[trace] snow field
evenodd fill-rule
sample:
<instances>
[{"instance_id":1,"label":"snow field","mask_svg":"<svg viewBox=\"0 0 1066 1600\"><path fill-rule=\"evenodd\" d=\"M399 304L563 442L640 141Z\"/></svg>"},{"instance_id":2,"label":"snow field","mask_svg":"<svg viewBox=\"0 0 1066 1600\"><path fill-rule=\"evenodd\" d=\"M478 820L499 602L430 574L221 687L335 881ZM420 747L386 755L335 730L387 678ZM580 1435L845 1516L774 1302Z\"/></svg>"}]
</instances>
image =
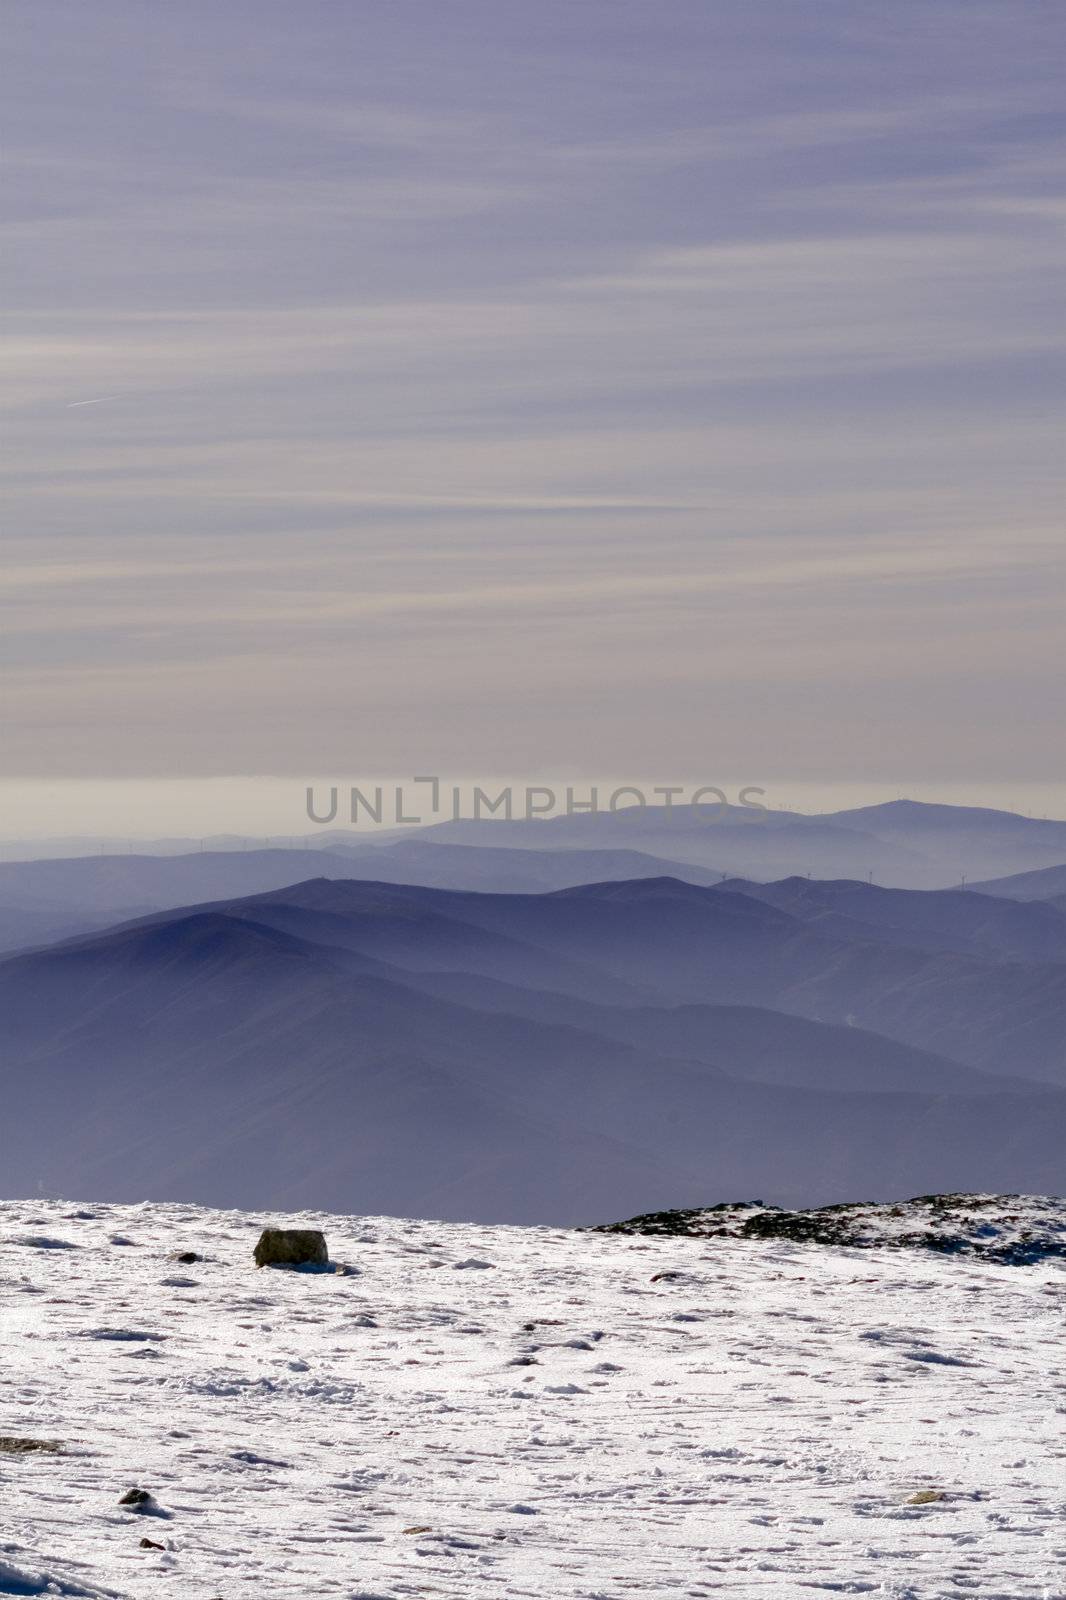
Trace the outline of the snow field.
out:
<instances>
[{"instance_id":1,"label":"snow field","mask_svg":"<svg viewBox=\"0 0 1066 1600\"><path fill-rule=\"evenodd\" d=\"M0 1205L0 1436L62 1443L62 1451L0 1452L0 1595L122 1596L129 1600L465 1597L763 1597L867 1593L902 1600L1051 1600L1065 1594L1066 1405L1059 1385L1064 1275L1058 1263L1012 1268L930 1254L721 1239L672 1239L318 1215L256 1216L175 1205L114 1206L17 1201ZM257 1271L250 1254L264 1224L322 1227L341 1272ZM155 1496L142 1511L117 1504L135 1486Z\"/></svg>"}]
</instances>

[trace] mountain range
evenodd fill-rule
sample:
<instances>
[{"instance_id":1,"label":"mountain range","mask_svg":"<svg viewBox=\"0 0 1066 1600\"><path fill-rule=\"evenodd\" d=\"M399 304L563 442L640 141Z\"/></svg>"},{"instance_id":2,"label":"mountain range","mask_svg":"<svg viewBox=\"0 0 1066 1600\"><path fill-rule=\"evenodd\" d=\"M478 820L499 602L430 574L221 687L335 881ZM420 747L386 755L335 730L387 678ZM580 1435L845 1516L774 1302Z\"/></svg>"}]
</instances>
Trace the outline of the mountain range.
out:
<instances>
[{"instance_id":1,"label":"mountain range","mask_svg":"<svg viewBox=\"0 0 1066 1600\"><path fill-rule=\"evenodd\" d=\"M696 815L690 807L649 807L531 821L471 820L369 834L331 830L292 848L250 848L247 841L220 839L225 848L181 848L181 840L161 840L162 850L87 853L0 862L0 953L104 928L147 912L267 891L316 875L492 893L541 893L588 883L670 877L707 887L732 877L763 884L793 877L868 882L887 888L973 888L1000 899L1049 899L1066 894L1066 823L1032 819L1010 813L902 802L821 816L731 807L716 821L714 808Z\"/></svg>"},{"instance_id":2,"label":"mountain range","mask_svg":"<svg viewBox=\"0 0 1066 1600\"><path fill-rule=\"evenodd\" d=\"M0 961L0 1061L5 1108L0 1148L8 1192L195 1199L218 1205L319 1205L470 1220L580 1222L755 1194L773 1205L808 1205L934 1189L1060 1191L1066 1178L1066 915L1050 904L963 891L889 890L857 880L695 883L660 873L515 894L324 876L149 913ZM86 858L84 916L92 893L129 894L121 863L157 895L230 872L285 874L328 859L300 851L206 853L140 865L145 858ZM430 867L467 872L466 856L495 857L497 849L411 841ZM542 872L545 853L506 848L480 870ZM57 915L68 863L20 864L50 869Z\"/></svg>"},{"instance_id":3,"label":"mountain range","mask_svg":"<svg viewBox=\"0 0 1066 1600\"><path fill-rule=\"evenodd\" d=\"M490 839L501 844L541 849L633 848L662 858L763 881L793 875L870 880L888 887L946 888L974 880L1030 871L1066 863L1066 821L1028 818L1012 812L928 804L901 799L875 806L815 815L742 806L649 805L542 819L458 820L410 832L432 842L482 843Z\"/></svg>"}]
</instances>

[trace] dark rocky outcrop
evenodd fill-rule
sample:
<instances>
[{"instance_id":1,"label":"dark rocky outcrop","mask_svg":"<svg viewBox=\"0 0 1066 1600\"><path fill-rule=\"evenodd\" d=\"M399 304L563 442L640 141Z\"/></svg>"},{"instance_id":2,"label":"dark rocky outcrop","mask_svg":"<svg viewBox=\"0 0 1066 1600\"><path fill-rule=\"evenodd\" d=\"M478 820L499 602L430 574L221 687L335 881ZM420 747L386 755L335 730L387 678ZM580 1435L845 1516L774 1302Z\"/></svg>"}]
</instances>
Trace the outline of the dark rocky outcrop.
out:
<instances>
[{"instance_id":1,"label":"dark rocky outcrop","mask_svg":"<svg viewBox=\"0 0 1066 1600\"><path fill-rule=\"evenodd\" d=\"M710 1207L649 1213L591 1230L596 1232L710 1239L770 1240L851 1248L921 1249L976 1258L1004 1265L1026 1265L1050 1259L1066 1259L1066 1200L1045 1196L946 1193L921 1195L898 1203L854 1202L796 1211L756 1202L721 1203Z\"/></svg>"}]
</instances>

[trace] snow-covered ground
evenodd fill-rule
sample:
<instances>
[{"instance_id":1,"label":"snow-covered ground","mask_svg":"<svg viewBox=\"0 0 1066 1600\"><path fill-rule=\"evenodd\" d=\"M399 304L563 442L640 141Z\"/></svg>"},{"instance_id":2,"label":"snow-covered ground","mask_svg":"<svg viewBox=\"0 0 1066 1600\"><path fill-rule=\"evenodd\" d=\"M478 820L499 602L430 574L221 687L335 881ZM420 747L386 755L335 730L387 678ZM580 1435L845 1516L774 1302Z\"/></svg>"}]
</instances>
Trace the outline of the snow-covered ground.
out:
<instances>
[{"instance_id":1,"label":"snow-covered ground","mask_svg":"<svg viewBox=\"0 0 1066 1600\"><path fill-rule=\"evenodd\" d=\"M773 1240L656 1238L354 1217L254 1217L175 1205L120 1207L18 1202L0 1205L0 1436L61 1444L62 1451L0 1449L0 1595L114 1595L153 1600L563 1596L583 1600L721 1595L737 1600L819 1593L1013 1600L1064 1595L1066 1448L1060 1369L1064 1277L1060 1261L1013 1267L922 1251L830 1247ZM255 1270L251 1249L264 1222L322 1227L344 1273ZM147 1510L121 1509L119 1499L135 1487L155 1496Z\"/></svg>"}]
</instances>

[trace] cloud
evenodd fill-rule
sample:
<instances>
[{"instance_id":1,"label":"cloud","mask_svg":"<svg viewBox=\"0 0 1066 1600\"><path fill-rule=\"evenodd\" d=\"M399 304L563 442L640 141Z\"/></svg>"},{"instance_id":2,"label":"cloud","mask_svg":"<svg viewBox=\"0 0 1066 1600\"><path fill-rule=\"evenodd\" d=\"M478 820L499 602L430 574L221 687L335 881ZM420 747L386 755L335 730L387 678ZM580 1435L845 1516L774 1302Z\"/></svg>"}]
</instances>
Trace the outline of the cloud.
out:
<instances>
[{"instance_id":1,"label":"cloud","mask_svg":"<svg viewBox=\"0 0 1066 1600\"><path fill-rule=\"evenodd\" d=\"M423 738L478 764L534 765L560 748L623 767L642 740L664 765L716 729L745 766L766 742L779 772L835 747L842 763L883 760L885 718L900 764L969 763L963 734L987 702L1025 705L1006 732L987 728L986 761L1046 760L1059 719L1051 669L1063 577L1058 541L1063 191L1048 18L986 6L908 7L906 29L866 8L714 7L678 0L669 26L642 4L486 8L368 7L232 5L197 10L198 25L100 0L89 15L44 0L15 31L6 424L11 447L3 646L11 689L8 770L250 771L336 764L335 748L356 729L368 764L395 763Z\"/></svg>"}]
</instances>

